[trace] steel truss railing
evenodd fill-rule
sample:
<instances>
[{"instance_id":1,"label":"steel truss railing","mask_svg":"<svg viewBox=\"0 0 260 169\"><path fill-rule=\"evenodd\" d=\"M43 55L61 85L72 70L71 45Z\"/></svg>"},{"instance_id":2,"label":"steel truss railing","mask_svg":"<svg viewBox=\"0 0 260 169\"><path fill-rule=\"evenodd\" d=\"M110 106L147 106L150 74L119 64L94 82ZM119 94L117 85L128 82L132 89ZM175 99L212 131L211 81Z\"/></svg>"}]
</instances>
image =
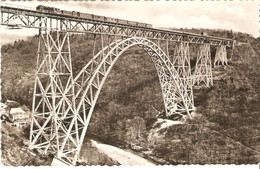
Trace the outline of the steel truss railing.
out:
<instances>
[{"instance_id":1,"label":"steel truss railing","mask_svg":"<svg viewBox=\"0 0 260 169\"><path fill-rule=\"evenodd\" d=\"M125 37L139 37L156 40L157 39L163 40L174 41L179 42L186 41L190 43L202 44L207 43L211 45L215 45L219 46L222 45L230 47L233 47L235 41L228 39L223 38L208 36L204 36L197 34L188 33L176 31L172 31L160 29L139 27L128 25L119 24L94 20L79 18L72 16L64 16L56 14L49 14L37 11L25 9L22 9L15 7L0 6L1 14L1 25L6 25L12 28L19 28L23 27L30 28L43 28L54 31L56 30L69 32L84 33L91 33L109 35L117 35Z\"/></svg>"},{"instance_id":2,"label":"steel truss railing","mask_svg":"<svg viewBox=\"0 0 260 169\"><path fill-rule=\"evenodd\" d=\"M208 87L213 86L212 68L211 60L210 45L206 44L202 45L200 45L197 55L196 65L194 74L193 75L193 84L196 85L204 85Z\"/></svg>"}]
</instances>

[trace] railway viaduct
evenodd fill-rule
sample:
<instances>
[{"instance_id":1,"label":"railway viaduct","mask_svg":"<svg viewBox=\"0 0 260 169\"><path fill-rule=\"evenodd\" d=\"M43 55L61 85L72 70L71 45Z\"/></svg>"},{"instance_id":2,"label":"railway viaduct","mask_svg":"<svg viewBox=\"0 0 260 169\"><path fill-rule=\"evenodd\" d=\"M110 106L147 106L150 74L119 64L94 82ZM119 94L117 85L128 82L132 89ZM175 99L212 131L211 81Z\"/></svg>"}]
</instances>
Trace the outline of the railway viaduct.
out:
<instances>
[{"instance_id":1,"label":"railway viaduct","mask_svg":"<svg viewBox=\"0 0 260 169\"><path fill-rule=\"evenodd\" d=\"M44 13L40 11L18 7L5 6L1 5L1 24L11 28L33 28L39 30L39 39L37 59L37 63L32 108L32 116L30 134L30 148L39 150L45 153L53 153L59 159L75 165L79 158L79 154L87 129L92 114L101 89L107 77L113 66L122 53L133 46L137 46L143 49L150 57L156 69L159 79L162 91L166 115L169 116L176 114L190 117L190 113L194 111L193 86L203 84L208 87L213 85L210 46L216 46L217 49L214 64L227 64L227 48L233 48L235 42L229 39L175 31L113 23L87 19L78 17L57 15L53 13ZM70 35L74 33L89 34L94 35L92 57L77 75L74 77L72 70L70 44ZM198 50L197 54L196 65L194 74L191 74L189 45L196 45ZM170 49L174 49L174 54L170 54Z\"/></svg>"}]
</instances>

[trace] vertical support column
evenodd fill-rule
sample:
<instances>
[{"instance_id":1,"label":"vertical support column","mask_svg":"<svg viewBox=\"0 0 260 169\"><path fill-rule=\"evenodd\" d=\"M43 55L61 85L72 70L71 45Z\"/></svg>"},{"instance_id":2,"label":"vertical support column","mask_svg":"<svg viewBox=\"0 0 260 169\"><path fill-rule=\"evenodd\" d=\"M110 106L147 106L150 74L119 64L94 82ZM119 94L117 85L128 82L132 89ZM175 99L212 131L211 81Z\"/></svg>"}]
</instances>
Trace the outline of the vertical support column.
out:
<instances>
[{"instance_id":1,"label":"vertical support column","mask_svg":"<svg viewBox=\"0 0 260 169\"><path fill-rule=\"evenodd\" d=\"M186 103L188 111L190 112L194 111L193 91L192 86L193 86L192 82L191 73L190 61L189 44L188 42L180 42L182 43L177 43L175 48L173 61L173 65L177 71L181 80L182 80L183 86L181 86L181 87L183 91L184 99ZM178 111L187 112L187 110L186 110L180 110Z\"/></svg>"},{"instance_id":2,"label":"vertical support column","mask_svg":"<svg viewBox=\"0 0 260 169\"><path fill-rule=\"evenodd\" d=\"M223 46L217 47L214 63L214 65L219 65L220 63L221 62L223 66L226 65L227 65L227 55L226 46L225 46L221 45Z\"/></svg>"},{"instance_id":3,"label":"vertical support column","mask_svg":"<svg viewBox=\"0 0 260 169\"><path fill-rule=\"evenodd\" d=\"M202 83L206 85L208 87L212 85L213 85L212 71L211 60L210 49L210 45L208 44L204 44L200 46L199 49L197 57L195 71L193 77L193 82L194 86L195 84L199 85Z\"/></svg>"},{"instance_id":4,"label":"vertical support column","mask_svg":"<svg viewBox=\"0 0 260 169\"><path fill-rule=\"evenodd\" d=\"M58 31L52 32L47 30L45 31L41 31L40 30L36 73L32 107L32 118L30 136L30 148L35 148L43 150L44 153L58 153L61 147L61 143L66 135L68 135L66 126L69 124L74 115L75 105L73 81L69 36L69 32L63 33Z\"/></svg>"}]
</instances>

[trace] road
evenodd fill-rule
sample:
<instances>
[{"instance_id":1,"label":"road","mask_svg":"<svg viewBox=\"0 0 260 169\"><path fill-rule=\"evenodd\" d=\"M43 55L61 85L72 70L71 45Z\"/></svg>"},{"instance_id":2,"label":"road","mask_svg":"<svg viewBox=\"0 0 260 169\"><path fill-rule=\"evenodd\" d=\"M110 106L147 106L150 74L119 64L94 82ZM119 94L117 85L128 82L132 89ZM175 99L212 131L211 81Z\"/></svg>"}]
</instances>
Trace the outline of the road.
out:
<instances>
[{"instance_id":1,"label":"road","mask_svg":"<svg viewBox=\"0 0 260 169\"><path fill-rule=\"evenodd\" d=\"M99 143L93 140L91 140L91 143L96 147L102 152L108 156L115 161L122 165L130 165L132 166L134 165L151 166L156 164L152 163L145 159L132 153L110 145Z\"/></svg>"}]
</instances>

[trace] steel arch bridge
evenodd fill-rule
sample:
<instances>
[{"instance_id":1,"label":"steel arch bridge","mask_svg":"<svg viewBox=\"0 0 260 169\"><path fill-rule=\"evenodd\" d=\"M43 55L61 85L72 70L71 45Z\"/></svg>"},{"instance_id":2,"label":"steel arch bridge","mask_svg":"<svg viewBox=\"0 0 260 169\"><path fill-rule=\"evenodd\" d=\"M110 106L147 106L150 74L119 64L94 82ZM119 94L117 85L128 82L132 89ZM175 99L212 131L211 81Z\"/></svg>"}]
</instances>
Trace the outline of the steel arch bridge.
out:
<instances>
[{"instance_id":1,"label":"steel arch bridge","mask_svg":"<svg viewBox=\"0 0 260 169\"><path fill-rule=\"evenodd\" d=\"M227 47L233 47L234 43L232 40L182 32L164 30L152 28L134 27L130 25L123 25L83 19L79 18L44 13L37 11L13 7L1 6L1 25L12 27L19 25L19 27L39 29L39 39L36 72L32 108L32 117L30 133L30 148L35 148L40 150L45 153L54 153L58 158L75 165L79 158L79 153L83 143L89 122L102 87L113 66L121 55L132 46L137 46L141 48L150 56L158 75L165 107L166 116L177 115L186 116L190 117L190 113L194 111L193 86L203 84L208 87L213 85L210 49L211 45L217 46L216 54L214 64L220 64L227 65ZM75 78L73 75L71 59L70 36L71 33L75 33L94 34L92 58L82 69ZM190 56L189 46L192 44L199 45L198 49L195 72L191 75ZM170 54L170 48L174 48L174 53Z\"/></svg>"},{"instance_id":2,"label":"steel arch bridge","mask_svg":"<svg viewBox=\"0 0 260 169\"><path fill-rule=\"evenodd\" d=\"M191 83L184 84L184 81L180 78L179 74L172 64L169 58L157 44L145 38L135 37L117 40L106 46L93 57L79 73L75 78L73 78L70 63L70 51L69 46L65 47L65 43L69 43L69 33L65 33L61 38L61 34L56 32L58 39L54 40L49 31L46 35L41 35L40 47L50 45L48 53L55 53L55 59L51 55L44 55L44 51L39 51L39 55L40 60L36 75L35 90L33 105L33 121L31 131L31 148L40 148L46 152L49 151L57 152L59 158L65 157L68 162L73 163L78 159L79 154L86 132L89 122L102 87L113 66L121 55L132 46L138 46L144 50L150 57L156 68L160 83L166 112L168 116L174 114L182 115L194 109L193 99L189 90L191 90ZM43 73L51 74L51 80L43 85ZM61 75L66 77L66 88L62 83ZM52 70L43 70L53 63ZM52 119L56 123L51 123ZM48 125L49 122L53 125ZM42 113L44 108L44 114ZM55 50L62 49L59 51Z\"/></svg>"}]
</instances>

